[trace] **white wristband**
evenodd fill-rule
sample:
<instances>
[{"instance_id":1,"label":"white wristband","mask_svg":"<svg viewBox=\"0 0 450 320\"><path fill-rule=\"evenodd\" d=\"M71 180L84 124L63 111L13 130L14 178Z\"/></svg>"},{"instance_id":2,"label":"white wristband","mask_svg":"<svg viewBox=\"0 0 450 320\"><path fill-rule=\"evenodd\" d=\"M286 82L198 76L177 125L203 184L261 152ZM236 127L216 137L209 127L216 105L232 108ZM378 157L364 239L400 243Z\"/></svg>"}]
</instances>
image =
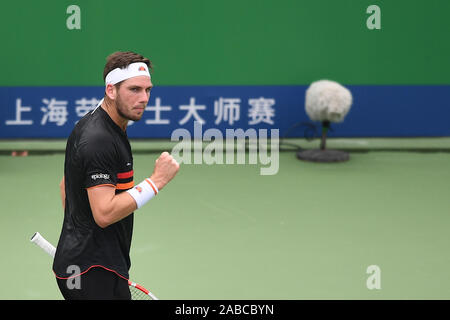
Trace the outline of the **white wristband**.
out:
<instances>
[{"instance_id":1,"label":"white wristband","mask_svg":"<svg viewBox=\"0 0 450 320\"><path fill-rule=\"evenodd\" d=\"M159 190L150 178L148 178L143 181L131 189L130 189L126 191L127 192L132 196L136 203L138 209L140 208L157 194L158 194Z\"/></svg>"}]
</instances>

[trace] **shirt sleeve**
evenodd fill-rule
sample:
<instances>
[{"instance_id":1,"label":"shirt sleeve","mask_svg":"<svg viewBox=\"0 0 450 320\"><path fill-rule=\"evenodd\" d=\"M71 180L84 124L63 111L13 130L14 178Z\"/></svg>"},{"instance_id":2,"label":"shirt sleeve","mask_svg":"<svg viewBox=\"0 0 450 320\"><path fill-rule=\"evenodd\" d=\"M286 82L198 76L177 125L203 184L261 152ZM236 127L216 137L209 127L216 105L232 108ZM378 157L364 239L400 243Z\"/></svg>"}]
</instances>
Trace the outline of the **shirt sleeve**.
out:
<instances>
[{"instance_id":1,"label":"shirt sleeve","mask_svg":"<svg viewBox=\"0 0 450 320\"><path fill-rule=\"evenodd\" d=\"M116 186L117 182L117 153L113 142L106 137L100 137L91 138L88 142L87 140L80 149L81 158L83 162L84 182L84 187L89 188L102 185L109 185Z\"/></svg>"}]
</instances>

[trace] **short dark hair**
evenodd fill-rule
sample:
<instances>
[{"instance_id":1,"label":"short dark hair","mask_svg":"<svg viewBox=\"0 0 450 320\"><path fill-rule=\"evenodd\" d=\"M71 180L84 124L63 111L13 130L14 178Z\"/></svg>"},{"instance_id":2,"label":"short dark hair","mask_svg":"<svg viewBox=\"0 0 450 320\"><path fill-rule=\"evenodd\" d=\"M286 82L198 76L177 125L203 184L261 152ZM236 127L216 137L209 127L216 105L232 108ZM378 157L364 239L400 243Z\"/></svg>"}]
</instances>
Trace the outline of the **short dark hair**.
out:
<instances>
[{"instance_id":1,"label":"short dark hair","mask_svg":"<svg viewBox=\"0 0 450 320\"><path fill-rule=\"evenodd\" d=\"M142 62L146 64L151 71L152 69L152 64L150 60L139 54L130 51L122 52L118 51L111 54L106 58L107 61L104 68L103 76L103 80L105 81L107 74L111 71L117 68L126 68L129 64L138 62Z\"/></svg>"}]
</instances>

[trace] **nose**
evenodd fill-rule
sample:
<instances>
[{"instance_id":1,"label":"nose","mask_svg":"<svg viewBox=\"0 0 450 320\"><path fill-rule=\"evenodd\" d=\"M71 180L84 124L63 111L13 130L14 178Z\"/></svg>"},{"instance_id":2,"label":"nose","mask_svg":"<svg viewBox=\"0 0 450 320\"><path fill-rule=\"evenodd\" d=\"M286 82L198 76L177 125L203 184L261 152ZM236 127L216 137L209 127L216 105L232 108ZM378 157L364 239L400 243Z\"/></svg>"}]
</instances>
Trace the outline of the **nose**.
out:
<instances>
[{"instance_id":1,"label":"nose","mask_svg":"<svg viewBox=\"0 0 450 320\"><path fill-rule=\"evenodd\" d=\"M150 93L145 90L141 91L141 92L139 96L139 103L147 104L150 96Z\"/></svg>"}]
</instances>

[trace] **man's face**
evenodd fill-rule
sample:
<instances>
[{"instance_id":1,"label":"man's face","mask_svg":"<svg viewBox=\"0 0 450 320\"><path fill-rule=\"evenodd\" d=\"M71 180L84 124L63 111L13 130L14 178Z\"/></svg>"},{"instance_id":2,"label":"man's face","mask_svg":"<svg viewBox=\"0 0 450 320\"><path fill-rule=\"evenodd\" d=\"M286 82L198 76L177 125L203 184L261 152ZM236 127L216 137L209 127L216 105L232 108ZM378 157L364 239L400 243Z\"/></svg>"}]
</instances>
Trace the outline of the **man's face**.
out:
<instances>
[{"instance_id":1,"label":"man's face","mask_svg":"<svg viewBox=\"0 0 450 320\"><path fill-rule=\"evenodd\" d=\"M134 121L140 120L148 103L150 96L150 91L153 86L149 77L145 76L139 76L122 81L115 100L118 112L120 116L126 119Z\"/></svg>"}]
</instances>

